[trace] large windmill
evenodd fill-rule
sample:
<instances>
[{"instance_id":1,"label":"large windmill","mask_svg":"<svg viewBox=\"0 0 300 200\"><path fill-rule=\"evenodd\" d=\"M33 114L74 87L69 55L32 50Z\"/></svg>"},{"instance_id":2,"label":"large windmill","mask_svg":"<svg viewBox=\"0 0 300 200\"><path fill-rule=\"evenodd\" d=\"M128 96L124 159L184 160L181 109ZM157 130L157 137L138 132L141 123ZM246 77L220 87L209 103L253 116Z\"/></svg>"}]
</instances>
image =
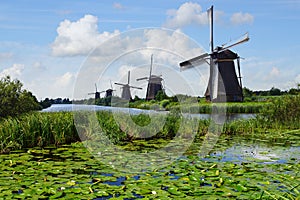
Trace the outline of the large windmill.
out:
<instances>
[{"instance_id":1,"label":"large windmill","mask_svg":"<svg viewBox=\"0 0 300 200\"><path fill-rule=\"evenodd\" d=\"M128 100L131 100L132 99L131 95L130 88L138 89L142 90L142 88L128 85L130 84L130 71L128 71L128 79L127 84L120 83L116 83L114 84L122 86L122 91L121 98Z\"/></svg>"},{"instance_id":2,"label":"large windmill","mask_svg":"<svg viewBox=\"0 0 300 200\"><path fill-rule=\"evenodd\" d=\"M163 91L163 87L162 84L163 78L162 80L161 76L153 75L152 72L153 59L153 55L151 55L151 57L150 72L149 77L145 77L136 79L138 81L142 80L146 80L148 81L146 97L146 100L150 100L154 99L157 94L159 91Z\"/></svg>"},{"instance_id":3,"label":"large windmill","mask_svg":"<svg viewBox=\"0 0 300 200\"><path fill-rule=\"evenodd\" d=\"M88 93L88 95L95 95L95 99L100 99L100 93L104 92L102 91L103 92L98 92L97 88L97 84L95 82L95 92L91 93Z\"/></svg>"},{"instance_id":4,"label":"large windmill","mask_svg":"<svg viewBox=\"0 0 300 200\"><path fill-rule=\"evenodd\" d=\"M210 31L211 53L205 53L199 56L186 61L180 63L180 68L184 69L200 65L206 62L210 65L210 75L207 89L205 93L206 99L210 101L243 101L242 85L240 67L240 56L228 49L234 46L240 44L249 40L248 34L247 34L236 42L232 42L229 44L223 45L220 47L218 46L214 49L213 42L213 5L208 11L210 23ZM237 60L238 74L238 78L235 69L235 60Z\"/></svg>"}]
</instances>

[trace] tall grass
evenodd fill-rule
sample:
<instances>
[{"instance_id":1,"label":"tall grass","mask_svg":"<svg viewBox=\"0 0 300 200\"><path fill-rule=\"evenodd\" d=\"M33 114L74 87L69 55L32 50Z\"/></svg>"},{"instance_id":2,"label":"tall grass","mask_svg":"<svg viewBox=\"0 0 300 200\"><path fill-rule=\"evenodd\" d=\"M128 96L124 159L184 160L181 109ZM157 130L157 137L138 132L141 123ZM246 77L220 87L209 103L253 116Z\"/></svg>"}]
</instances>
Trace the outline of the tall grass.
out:
<instances>
[{"instance_id":1,"label":"tall grass","mask_svg":"<svg viewBox=\"0 0 300 200\"><path fill-rule=\"evenodd\" d=\"M282 97L274 99L266 106L261 109L261 115L258 116L259 122L264 124L269 127L275 127L273 126L279 127L283 126L292 129L299 129L300 127L300 95L287 95Z\"/></svg>"},{"instance_id":2,"label":"tall grass","mask_svg":"<svg viewBox=\"0 0 300 200\"><path fill-rule=\"evenodd\" d=\"M55 144L56 145L69 143L74 142L79 140L78 134L74 125L72 113L63 112L53 113L44 113L34 112L34 113L23 115L19 117L3 119L0 123L0 151L4 152L13 149L25 147L44 146Z\"/></svg>"},{"instance_id":3,"label":"tall grass","mask_svg":"<svg viewBox=\"0 0 300 200\"><path fill-rule=\"evenodd\" d=\"M259 113L263 107L267 106L270 103L262 102L247 102L243 103L223 103L218 105L219 107L222 106L225 108L227 113ZM212 110L212 105L209 103L194 104L196 103L192 104L186 104L178 105L171 107L166 107L167 110L172 110L175 106L177 109L181 109L182 112L192 113L196 114L197 113L209 114Z\"/></svg>"},{"instance_id":4,"label":"tall grass","mask_svg":"<svg viewBox=\"0 0 300 200\"><path fill-rule=\"evenodd\" d=\"M69 143L82 140L88 140L94 138L93 129L90 125L86 126L75 126L73 112L44 113L36 112L14 118L8 118L0 120L0 152L6 152L12 149L40 146L57 145ZM151 139L160 138L171 139L176 136L191 138L195 133L199 136L205 135L209 130L211 124L209 120L185 119L178 110L173 108L173 111L166 115L149 116L144 114L127 116L124 113L114 114L108 111L101 111L96 113L96 117L92 124L95 127L101 127L101 134L106 136L110 141L116 144L137 139ZM291 130L300 129L300 95L296 96L288 96L275 99L263 107L255 119L233 121L224 125L222 132L229 135L249 133L255 134L260 132L265 133L268 129L279 130ZM83 114L77 117L86 122L85 124L91 124L91 119Z\"/></svg>"}]
</instances>

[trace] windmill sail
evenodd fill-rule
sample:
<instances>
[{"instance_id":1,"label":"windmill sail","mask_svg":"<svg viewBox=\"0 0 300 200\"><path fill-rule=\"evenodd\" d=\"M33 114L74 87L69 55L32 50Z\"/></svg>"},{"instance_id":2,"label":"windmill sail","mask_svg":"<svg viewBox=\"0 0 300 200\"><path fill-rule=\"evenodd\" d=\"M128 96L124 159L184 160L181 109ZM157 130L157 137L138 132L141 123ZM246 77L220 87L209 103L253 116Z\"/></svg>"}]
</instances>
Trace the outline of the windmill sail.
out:
<instances>
[{"instance_id":1,"label":"windmill sail","mask_svg":"<svg viewBox=\"0 0 300 200\"><path fill-rule=\"evenodd\" d=\"M182 69L185 69L190 68L195 66L200 65L206 62L207 62L206 59L209 55L208 53L205 53L201 55L196 57L180 63L181 64L179 64Z\"/></svg>"},{"instance_id":2,"label":"windmill sail","mask_svg":"<svg viewBox=\"0 0 300 200\"><path fill-rule=\"evenodd\" d=\"M239 44L241 44L245 42L249 41L249 34L247 33L245 34L241 37L241 38L236 41L234 41L228 44L225 44L227 45L222 47L222 51L223 51Z\"/></svg>"},{"instance_id":3,"label":"windmill sail","mask_svg":"<svg viewBox=\"0 0 300 200\"><path fill-rule=\"evenodd\" d=\"M211 51L212 53L214 49L213 38L213 7L212 5L210 9L208 9L207 14L208 12L208 16L210 27L210 39Z\"/></svg>"}]
</instances>

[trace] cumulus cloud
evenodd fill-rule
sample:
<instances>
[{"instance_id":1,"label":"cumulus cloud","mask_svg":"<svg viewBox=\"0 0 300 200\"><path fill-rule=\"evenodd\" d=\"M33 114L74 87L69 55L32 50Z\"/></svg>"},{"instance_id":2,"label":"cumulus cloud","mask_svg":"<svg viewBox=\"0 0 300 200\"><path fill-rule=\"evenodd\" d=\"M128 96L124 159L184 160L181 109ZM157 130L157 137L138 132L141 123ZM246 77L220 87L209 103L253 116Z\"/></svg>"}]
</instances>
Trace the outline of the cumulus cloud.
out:
<instances>
[{"instance_id":1,"label":"cumulus cloud","mask_svg":"<svg viewBox=\"0 0 300 200\"><path fill-rule=\"evenodd\" d=\"M192 24L197 24L204 25L208 23L208 18L207 13L206 11L202 12L202 8L199 4L190 2L187 2L183 4L176 10L177 9L168 10L167 13L167 20L165 24L165 27L172 28L179 28Z\"/></svg>"},{"instance_id":2,"label":"cumulus cloud","mask_svg":"<svg viewBox=\"0 0 300 200\"><path fill-rule=\"evenodd\" d=\"M138 29L125 32L116 37L111 38L97 47L93 53L89 55L81 69L81 70L77 77L76 84L75 98L80 98L86 94L86 91L90 90L94 83L99 82L99 90L104 90L110 87L106 77L113 82L127 82L127 73L130 68L131 72L131 85L143 87L147 82L145 81L135 82L136 78L148 76L149 74L150 58L152 53L154 56L153 74L158 75L163 75L166 84L171 83L173 79L179 80L170 75L173 70L180 75L185 76L187 82L192 82L191 76L195 76L199 80L199 73L192 70L186 70L190 72L182 73L181 74L178 63L183 61L192 57L200 55L204 50L194 41L190 39L179 31L172 31L164 29ZM145 91L136 90L135 92L141 92L143 97ZM209 69L207 65L204 69ZM196 71L201 68L195 68ZM177 88L181 88L181 86L176 86ZM197 83L199 86L200 82Z\"/></svg>"},{"instance_id":3,"label":"cumulus cloud","mask_svg":"<svg viewBox=\"0 0 300 200\"><path fill-rule=\"evenodd\" d=\"M120 32L117 30L111 33L107 32L99 33L98 28L98 17L91 15L86 15L77 21L73 22L66 20L60 23L59 27L57 29L57 36L55 40L51 46L52 48L52 54L55 56L69 56L86 55L97 46L102 42L116 35Z\"/></svg>"},{"instance_id":4,"label":"cumulus cloud","mask_svg":"<svg viewBox=\"0 0 300 200\"><path fill-rule=\"evenodd\" d=\"M22 64L12 64L14 65L10 67L5 69L1 72L0 73L0 77L4 77L9 75L10 77L14 79L15 78L20 78L20 76L21 76L24 69L24 65Z\"/></svg>"},{"instance_id":5,"label":"cumulus cloud","mask_svg":"<svg viewBox=\"0 0 300 200\"><path fill-rule=\"evenodd\" d=\"M231 17L230 20L232 24L237 25L245 24L249 24L253 23L254 19L254 16L250 15L252 14L239 12L238 13L234 13Z\"/></svg>"}]
</instances>

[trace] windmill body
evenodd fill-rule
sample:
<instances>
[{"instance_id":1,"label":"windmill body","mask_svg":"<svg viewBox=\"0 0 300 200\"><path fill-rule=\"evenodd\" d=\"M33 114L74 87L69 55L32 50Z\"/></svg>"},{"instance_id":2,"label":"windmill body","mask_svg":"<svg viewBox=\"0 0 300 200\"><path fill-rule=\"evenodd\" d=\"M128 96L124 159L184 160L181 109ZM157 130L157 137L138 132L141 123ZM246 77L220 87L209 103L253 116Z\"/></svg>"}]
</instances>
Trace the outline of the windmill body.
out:
<instances>
[{"instance_id":1,"label":"windmill body","mask_svg":"<svg viewBox=\"0 0 300 200\"><path fill-rule=\"evenodd\" d=\"M100 99L100 94L103 92L98 92L96 83L95 86L95 90L96 88L95 92L92 93L88 93L88 95L93 95L94 94L95 95L95 99Z\"/></svg>"},{"instance_id":2,"label":"windmill body","mask_svg":"<svg viewBox=\"0 0 300 200\"><path fill-rule=\"evenodd\" d=\"M150 100L155 99L155 97L158 93L159 91L163 91L162 81L163 81L162 77L161 76L153 75L152 74L153 56L152 54L151 56L150 73L149 77L145 77L137 79L137 81L143 80L147 80L148 82L146 96L146 100Z\"/></svg>"},{"instance_id":3,"label":"windmill body","mask_svg":"<svg viewBox=\"0 0 300 200\"><path fill-rule=\"evenodd\" d=\"M111 97L113 95L113 91L115 90L111 89L108 89L104 92L106 93L105 96L106 97Z\"/></svg>"},{"instance_id":4,"label":"windmill body","mask_svg":"<svg viewBox=\"0 0 300 200\"><path fill-rule=\"evenodd\" d=\"M243 101L243 97L242 86L241 82L238 79L235 68L235 60L239 59L238 55L227 48L226 50L219 53L217 52L211 55L212 56L212 60L214 63L213 67L217 70L211 73L211 74L208 86L205 93L205 96L208 101L210 101L212 96L210 92L211 84L213 85L217 84L216 88L217 88L214 96L216 100L226 99L226 101L235 102L239 101ZM218 78L214 81L211 77L214 77L213 73L217 73ZM214 91L214 89L211 90Z\"/></svg>"},{"instance_id":5,"label":"windmill body","mask_svg":"<svg viewBox=\"0 0 300 200\"><path fill-rule=\"evenodd\" d=\"M163 79L160 76L152 75L148 81L147 91L146 96L146 100L150 100L154 99L157 94L159 91L163 91L162 82Z\"/></svg>"},{"instance_id":6,"label":"windmill body","mask_svg":"<svg viewBox=\"0 0 300 200\"><path fill-rule=\"evenodd\" d=\"M120 83L116 83L114 84L122 86L122 89L121 98L126 100L130 100L132 99L131 94L130 88L131 90L131 88L143 90L141 89L143 88L132 86L129 85L130 81L130 71L128 71L128 80L127 84Z\"/></svg>"},{"instance_id":7,"label":"windmill body","mask_svg":"<svg viewBox=\"0 0 300 200\"><path fill-rule=\"evenodd\" d=\"M242 85L241 78L239 56L235 53L228 49L234 46L240 44L249 40L248 34L236 42L233 43L226 46L218 47L214 49L213 46L213 5L208 11L210 20L211 42L211 53L205 53L199 56L180 63L180 67L184 69L189 68L209 62L210 68L210 73L208 85L205 94L206 99L210 101L229 101L234 102L239 101L243 101ZM235 68L235 60L237 61L238 71L238 77Z\"/></svg>"}]
</instances>

